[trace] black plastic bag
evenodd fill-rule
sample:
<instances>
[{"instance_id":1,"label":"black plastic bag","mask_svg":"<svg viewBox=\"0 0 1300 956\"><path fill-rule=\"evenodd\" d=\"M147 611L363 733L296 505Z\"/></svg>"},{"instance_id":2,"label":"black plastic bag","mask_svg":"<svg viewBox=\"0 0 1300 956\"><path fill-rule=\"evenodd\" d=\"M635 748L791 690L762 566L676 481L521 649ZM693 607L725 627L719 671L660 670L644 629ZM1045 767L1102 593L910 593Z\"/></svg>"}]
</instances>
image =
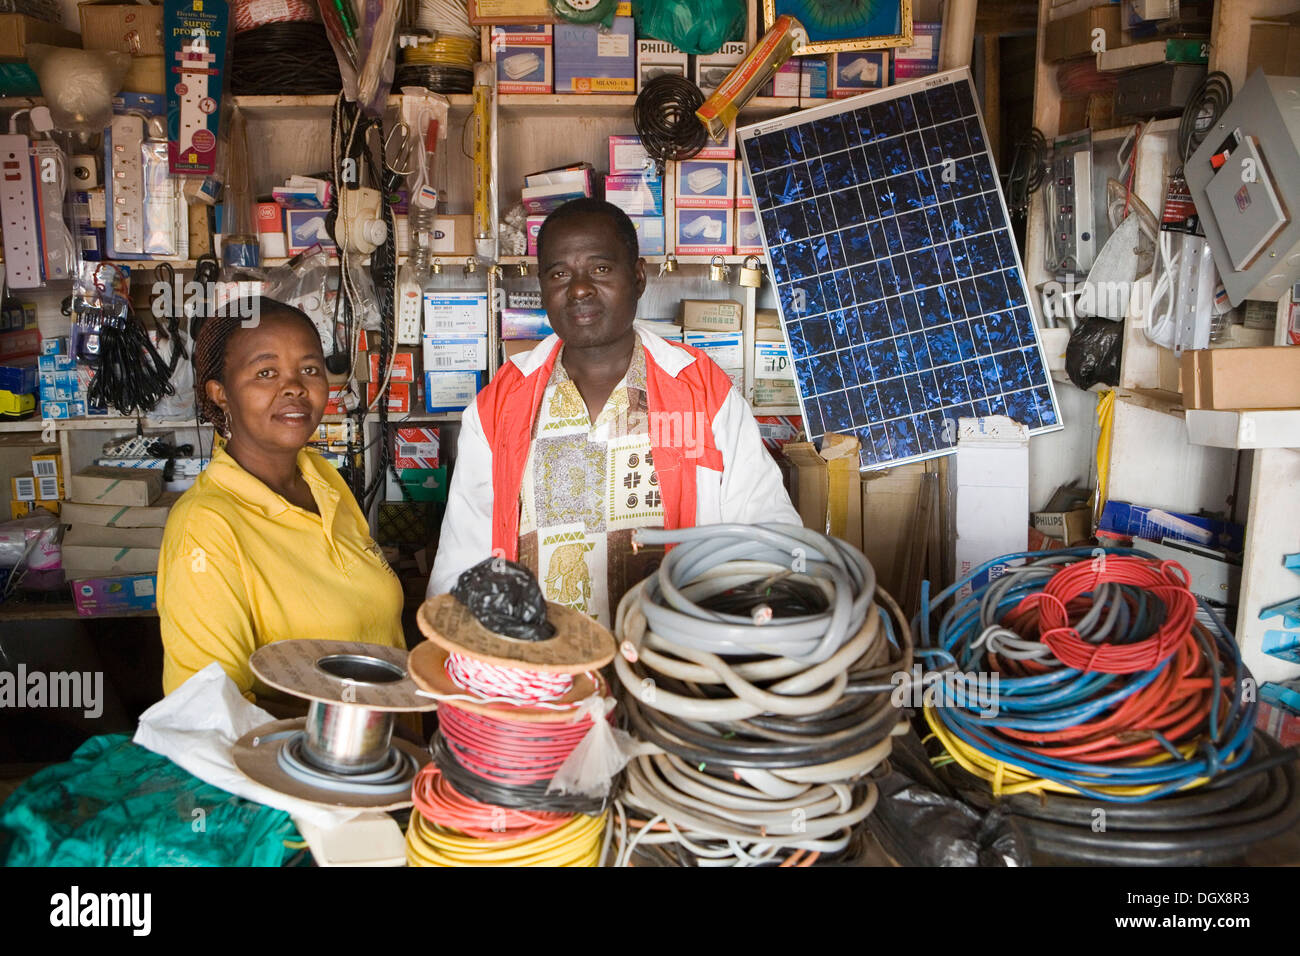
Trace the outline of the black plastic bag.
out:
<instances>
[{"instance_id":1,"label":"black plastic bag","mask_svg":"<svg viewBox=\"0 0 1300 956\"><path fill-rule=\"evenodd\" d=\"M550 639L556 628L547 621L547 606L536 578L528 569L518 563L499 558L488 558L462 573L451 593L457 600L468 608L482 625L496 634L530 642Z\"/></svg>"},{"instance_id":2,"label":"black plastic bag","mask_svg":"<svg viewBox=\"0 0 1300 956\"><path fill-rule=\"evenodd\" d=\"M1066 371L1071 382L1081 389L1086 390L1099 383L1117 387L1119 382L1124 323L1093 317L1085 319L1071 334L1066 351Z\"/></svg>"}]
</instances>

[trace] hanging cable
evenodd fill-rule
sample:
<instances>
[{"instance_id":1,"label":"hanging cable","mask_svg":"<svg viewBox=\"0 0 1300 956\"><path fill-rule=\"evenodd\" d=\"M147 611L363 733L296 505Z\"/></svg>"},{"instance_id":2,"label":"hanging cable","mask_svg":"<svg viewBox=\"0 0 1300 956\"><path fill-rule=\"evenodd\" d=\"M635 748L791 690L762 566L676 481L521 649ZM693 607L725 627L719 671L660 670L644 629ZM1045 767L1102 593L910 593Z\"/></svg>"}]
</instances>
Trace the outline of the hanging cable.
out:
<instances>
[{"instance_id":1,"label":"hanging cable","mask_svg":"<svg viewBox=\"0 0 1300 956\"><path fill-rule=\"evenodd\" d=\"M1184 108L1178 131L1179 154L1185 164L1217 124L1233 97L1233 90L1230 78L1223 72L1215 71L1209 73L1189 98Z\"/></svg>"},{"instance_id":2,"label":"hanging cable","mask_svg":"<svg viewBox=\"0 0 1300 956\"><path fill-rule=\"evenodd\" d=\"M637 132L646 151L660 163L689 159L699 153L706 144L708 135L704 126L694 114L704 103L704 96L696 84L682 76L665 73L648 81L637 96L633 109L633 118Z\"/></svg>"}]
</instances>

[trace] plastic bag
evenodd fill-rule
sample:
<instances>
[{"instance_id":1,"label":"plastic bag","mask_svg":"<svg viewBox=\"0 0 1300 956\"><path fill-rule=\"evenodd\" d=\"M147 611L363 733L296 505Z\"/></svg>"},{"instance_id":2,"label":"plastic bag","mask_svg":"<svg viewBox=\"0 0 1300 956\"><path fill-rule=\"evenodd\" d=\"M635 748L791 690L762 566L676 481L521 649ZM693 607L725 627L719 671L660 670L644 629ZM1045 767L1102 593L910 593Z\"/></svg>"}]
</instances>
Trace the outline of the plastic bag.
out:
<instances>
[{"instance_id":1,"label":"plastic bag","mask_svg":"<svg viewBox=\"0 0 1300 956\"><path fill-rule=\"evenodd\" d=\"M594 696L586 699L578 710L575 722L590 718L593 723L591 728L558 769L547 786L547 793L573 794L591 797L604 797L609 795L613 780L634 756L662 753L662 749L655 745L637 740L624 731L614 728L606 717L615 705L614 699Z\"/></svg>"},{"instance_id":2,"label":"plastic bag","mask_svg":"<svg viewBox=\"0 0 1300 956\"><path fill-rule=\"evenodd\" d=\"M482 625L494 633L529 642L550 639L556 630L547 619L547 606L536 578L528 569L518 563L499 558L488 558L462 573L451 593L457 600L468 608Z\"/></svg>"},{"instance_id":3,"label":"plastic bag","mask_svg":"<svg viewBox=\"0 0 1300 956\"><path fill-rule=\"evenodd\" d=\"M1120 373L1120 360L1123 338L1124 323L1098 318L1087 318L1071 334L1066 351L1066 370L1071 382L1081 389L1087 390L1098 383L1114 386L1118 385Z\"/></svg>"},{"instance_id":4,"label":"plastic bag","mask_svg":"<svg viewBox=\"0 0 1300 956\"><path fill-rule=\"evenodd\" d=\"M336 287L331 281L332 271L328 254L318 243L283 265L267 270L263 293L266 297L296 307L307 315L317 327L324 353L327 357L334 352L334 318Z\"/></svg>"},{"instance_id":5,"label":"plastic bag","mask_svg":"<svg viewBox=\"0 0 1300 956\"><path fill-rule=\"evenodd\" d=\"M130 54L117 51L87 50L32 43L26 46L28 62L38 77L43 95L57 129L97 134L108 126L112 118L112 98L120 91L132 61Z\"/></svg>"},{"instance_id":6,"label":"plastic bag","mask_svg":"<svg viewBox=\"0 0 1300 956\"><path fill-rule=\"evenodd\" d=\"M643 0L632 3L638 38L653 38L669 42L682 51L690 54L705 55L716 53L725 42L743 39L746 25L747 13L743 0Z\"/></svg>"},{"instance_id":7,"label":"plastic bag","mask_svg":"<svg viewBox=\"0 0 1300 956\"><path fill-rule=\"evenodd\" d=\"M61 567L60 524L56 517L43 509L38 514L0 524L0 568L26 567L36 571L53 569Z\"/></svg>"}]
</instances>

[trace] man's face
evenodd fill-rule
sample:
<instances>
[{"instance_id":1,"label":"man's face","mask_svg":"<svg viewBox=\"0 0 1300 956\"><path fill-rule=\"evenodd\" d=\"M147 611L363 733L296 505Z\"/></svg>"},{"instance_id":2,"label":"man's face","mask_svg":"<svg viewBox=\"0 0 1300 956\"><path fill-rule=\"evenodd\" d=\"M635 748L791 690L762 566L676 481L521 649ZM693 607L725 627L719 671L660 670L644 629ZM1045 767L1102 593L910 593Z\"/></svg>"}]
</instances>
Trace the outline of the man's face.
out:
<instances>
[{"instance_id":1,"label":"man's face","mask_svg":"<svg viewBox=\"0 0 1300 956\"><path fill-rule=\"evenodd\" d=\"M551 325L568 348L589 348L613 344L627 335L635 318L636 304L645 287L644 259L631 261L611 219L594 213L562 221L547 231L540 266L540 284L542 299Z\"/></svg>"}]
</instances>

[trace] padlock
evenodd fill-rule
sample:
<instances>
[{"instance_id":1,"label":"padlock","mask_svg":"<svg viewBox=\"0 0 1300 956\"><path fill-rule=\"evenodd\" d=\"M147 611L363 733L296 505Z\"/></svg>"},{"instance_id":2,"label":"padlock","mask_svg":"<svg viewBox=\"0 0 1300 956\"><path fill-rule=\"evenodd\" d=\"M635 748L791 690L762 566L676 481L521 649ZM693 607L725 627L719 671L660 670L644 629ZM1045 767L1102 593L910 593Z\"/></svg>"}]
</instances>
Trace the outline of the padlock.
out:
<instances>
[{"instance_id":1,"label":"padlock","mask_svg":"<svg viewBox=\"0 0 1300 956\"><path fill-rule=\"evenodd\" d=\"M529 264L525 261L518 262L518 274L520 278L525 278L529 276Z\"/></svg>"},{"instance_id":2,"label":"padlock","mask_svg":"<svg viewBox=\"0 0 1300 956\"><path fill-rule=\"evenodd\" d=\"M467 276L473 275L477 272L478 266L478 260L472 256L467 258L464 268L464 274Z\"/></svg>"},{"instance_id":3,"label":"padlock","mask_svg":"<svg viewBox=\"0 0 1300 956\"><path fill-rule=\"evenodd\" d=\"M669 273L675 273L678 268L678 263L674 256L669 254L661 264L659 275L662 276Z\"/></svg>"},{"instance_id":4,"label":"padlock","mask_svg":"<svg viewBox=\"0 0 1300 956\"><path fill-rule=\"evenodd\" d=\"M739 273L739 285L748 288L756 288L760 287L762 280L761 261L758 256L750 255L745 258Z\"/></svg>"},{"instance_id":5,"label":"padlock","mask_svg":"<svg viewBox=\"0 0 1300 956\"><path fill-rule=\"evenodd\" d=\"M730 273L730 266L725 261L721 255L714 255L710 261L709 276L711 281L720 282L724 282L728 280Z\"/></svg>"},{"instance_id":6,"label":"padlock","mask_svg":"<svg viewBox=\"0 0 1300 956\"><path fill-rule=\"evenodd\" d=\"M432 274L437 275L441 274L442 270L442 265L440 257L434 257L430 266Z\"/></svg>"}]
</instances>

